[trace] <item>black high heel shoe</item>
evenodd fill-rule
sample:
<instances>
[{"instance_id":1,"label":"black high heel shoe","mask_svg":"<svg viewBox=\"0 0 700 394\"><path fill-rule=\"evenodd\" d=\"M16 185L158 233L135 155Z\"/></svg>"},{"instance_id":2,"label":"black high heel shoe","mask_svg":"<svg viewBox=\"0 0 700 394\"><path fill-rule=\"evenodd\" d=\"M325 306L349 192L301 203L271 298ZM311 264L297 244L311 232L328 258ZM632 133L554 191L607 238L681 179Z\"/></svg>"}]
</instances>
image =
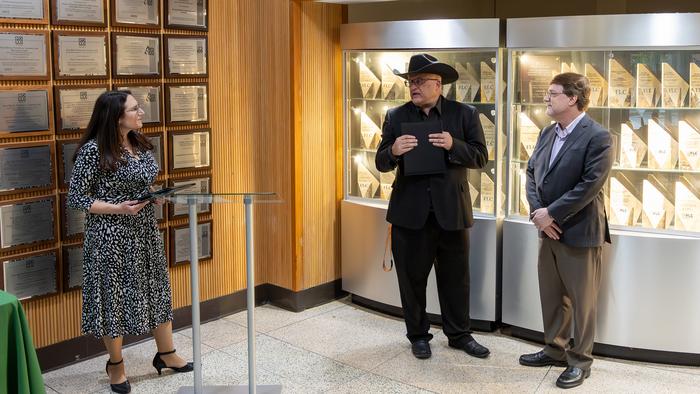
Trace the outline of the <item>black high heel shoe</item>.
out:
<instances>
[{"instance_id":1,"label":"black high heel shoe","mask_svg":"<svg viewBox=\"0 0 700 394\"><path fill-rule=\"evenodd\" d=\"M111 391L122 394L126 394L131 392L131 387L129 382L127 378L124 382L116 384L110 384ZM123 359L118 362L111 362L108 358L105 369L109 378L109 374L108 370L109 366L119 365L119 364L123 363Z\"/></svg>"},{"instance_id":2,"label":"black high heel shoe","mask_svg":"<svg viewBox=\"0 0 700 394\"><path fill-rule=\"evenodd\" d=\"M168 352L157 352L154 358L152 363L153 367L157 370L158 374L161 375L161 370L167 368L179 373L189 372L193 371L193 363L191 362L186 363L183 367L170 367L162 360L161 356L170 354L175 353L175 349Z\"/></svg>"}]
</instances>

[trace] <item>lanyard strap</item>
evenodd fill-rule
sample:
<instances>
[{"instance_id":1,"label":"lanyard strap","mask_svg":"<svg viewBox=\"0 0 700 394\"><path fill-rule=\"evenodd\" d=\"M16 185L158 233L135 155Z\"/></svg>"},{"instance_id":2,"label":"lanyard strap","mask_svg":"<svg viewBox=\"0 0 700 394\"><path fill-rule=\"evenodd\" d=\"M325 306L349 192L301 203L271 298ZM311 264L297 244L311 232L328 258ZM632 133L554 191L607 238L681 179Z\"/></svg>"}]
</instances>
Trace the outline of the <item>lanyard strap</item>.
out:
<instances>
[{"instance_id":1,"label":"lanyard strap","mask_svg":"<svg viewBox=\"0 0 700 394\"><path fill-rule=\"evenodd\" d=\"M385 250L382 259L382 267L385 272L389 272L392 271L394 265L393 256L391 252L391 233L392 227L390 223L388 226L385 244ZM389 260L389 265L387 268L387 257Z\"/></svg>"}]
</instances>

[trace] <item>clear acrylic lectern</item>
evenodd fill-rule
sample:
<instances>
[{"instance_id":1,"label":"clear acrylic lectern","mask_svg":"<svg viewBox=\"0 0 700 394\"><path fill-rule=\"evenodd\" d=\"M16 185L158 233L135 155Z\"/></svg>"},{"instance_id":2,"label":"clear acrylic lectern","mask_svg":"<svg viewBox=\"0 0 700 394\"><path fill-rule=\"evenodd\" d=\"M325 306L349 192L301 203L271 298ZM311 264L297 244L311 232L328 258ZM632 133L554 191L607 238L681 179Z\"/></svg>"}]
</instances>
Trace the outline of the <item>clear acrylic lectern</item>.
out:
<instances>
[{"instance_id":1,"label":"clear acrylic lectern","mask_svg":"<svg viewBox=\"0 0 700 394\"><path fill-rule=\"evenodd\" d=\"M194 377L194 386L185 386L180 388L178 393L200 393L273 394L281 393L282 385L264 385L256 386L254 308L255 310L254 249L252 207L254 203L279 203L276 194L271 192L252 192L248 193L225 193L207 194L179 193L165 198L173 203L188 205L189 219L190 259L192 304L192 330ZM198 255L197 212L198 204L211 204L213 203L244 204L245 210L246 243L247 299L247 333L248 355L248 385L228 386L203 386L202 376L200 330Z\"/></svg>"}]
</instances>

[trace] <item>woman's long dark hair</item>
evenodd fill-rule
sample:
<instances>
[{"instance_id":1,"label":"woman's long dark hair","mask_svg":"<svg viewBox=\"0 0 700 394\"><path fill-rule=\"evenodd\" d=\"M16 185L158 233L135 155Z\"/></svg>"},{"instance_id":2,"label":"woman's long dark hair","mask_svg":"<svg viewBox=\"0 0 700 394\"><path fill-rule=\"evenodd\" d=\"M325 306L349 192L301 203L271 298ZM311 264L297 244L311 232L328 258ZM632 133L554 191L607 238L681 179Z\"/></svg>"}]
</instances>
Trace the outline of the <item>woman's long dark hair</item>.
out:
<instances>
[{"instance_id":1,"label":"woman's long dark hair","mask_svg":"<svg viewBox=\"0 0 700 394\"><path fill-rule=\"evenodd\" d=\"M86 131L82 137L73 157L74 162L82 146L92 139L96 140L100 156L100 168L107 171L115 171L119 163L125 162L122 157L121 137L119 127L119 119L124 115L126 99L132 93L126 89L118 91L108 91L100 95L97 99ZM137 131L132 130L128 134L127 138L134 149L140 153L154 148L147 138Z\"/></svg>"}]
</instances>

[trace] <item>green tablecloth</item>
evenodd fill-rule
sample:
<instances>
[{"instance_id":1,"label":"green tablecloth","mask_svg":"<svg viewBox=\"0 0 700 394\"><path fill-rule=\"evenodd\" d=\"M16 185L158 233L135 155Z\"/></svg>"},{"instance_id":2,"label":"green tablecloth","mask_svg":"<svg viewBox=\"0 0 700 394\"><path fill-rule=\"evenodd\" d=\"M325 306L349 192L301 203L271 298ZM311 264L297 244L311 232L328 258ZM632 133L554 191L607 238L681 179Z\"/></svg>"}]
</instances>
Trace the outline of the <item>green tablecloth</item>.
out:
<instances>
[{"instance_id":1,"label":"green tablecloth","mask_svg":"<svg viewBox=\"0 0 700 394\"><path fill-rule=\"evenodd\" d=\"M33 344L32 337L21 305L15 296L0 290L0 393L45 393L45 389L41 371Z\"/></svg>"}]
</instances>

